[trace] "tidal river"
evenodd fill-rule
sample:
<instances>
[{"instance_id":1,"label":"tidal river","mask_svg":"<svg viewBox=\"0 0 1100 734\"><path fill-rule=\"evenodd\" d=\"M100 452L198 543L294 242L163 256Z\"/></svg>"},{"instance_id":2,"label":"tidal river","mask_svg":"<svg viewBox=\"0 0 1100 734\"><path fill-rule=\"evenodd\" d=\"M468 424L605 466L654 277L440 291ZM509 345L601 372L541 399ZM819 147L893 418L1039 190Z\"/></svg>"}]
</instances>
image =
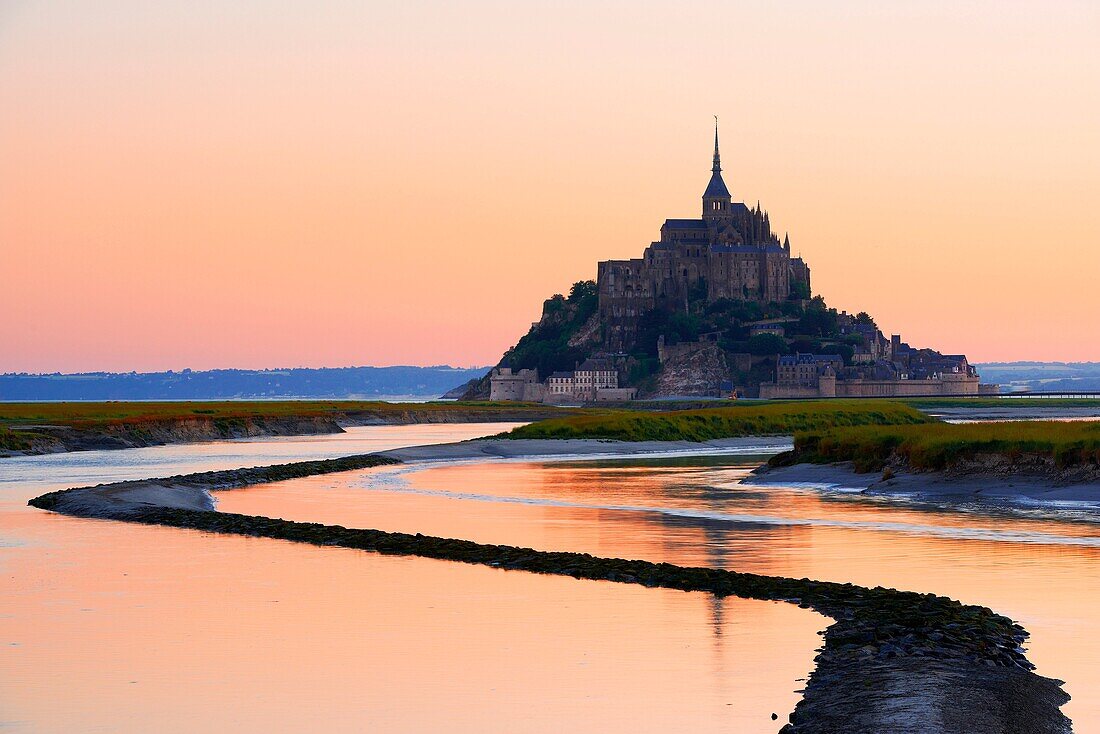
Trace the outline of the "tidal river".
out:
<instances>
[{"instance_id":1,"label":"tidal river","mask_svg":"<svg viewBox=\"0 0 1100 734\"><path fill-rule=\"evenodd\" d=\"M355 551L55 516L23 506L27 498L51 489L121 479L348 454L497 433L504 425L365 427L340 436L222 443L0 460L0 539L4 557L0 590L0 723L14 731L365 730L404 732L697 731L774 732L795 703L826 619L793 606L501 571L438 561L381 557ZM935 592L993 608L1018 620L1032 633L1028 654L1043 675L1064 679L1073 700L1064 708L1079 732L1100 732L1100 701L1091 693L1097 682L1100 581L1100 513L1088 508L950 508L792 487L752 487L738 483L760 459L726 456L659 459L419 464L314 477L218 493L220 510L518 545Z\"/></svg>"},{"instance_id":2,"label":"tidal river","mask_svg":"<svg viewBox=\"0 0 1100 734\"><path fill-rule=\"evenodd\" d=\"M220 510L469 539L476 541L649 560L931 592L990 607L1021 622L1032 634L1028 653L1041 674L1065 680L1073 699L1064 709L1079 733L1100 732L1100 698L1093 693L1100 681L1100 604L1100 510L1085 507L1035 508L945 507L793 487L752 487L739 482L760 459L729 457L598 461L512 461L383 467L356 473L314 477L217 494ZM727 609L714 610L716 645L719 632L735 617ZM778 663L787 654L776 648L762 660ZM790 631L803 637L797 624Z\"/></svg>"},{"instance_id":3,"label":"tidal river","mask_svg":"<svg viewBox=\"0 0 1100 734\"><path fill-rule=\"evenodd\" d=\"M223 442L0 460L0 730L17 732L370 731L399 732L649 732L677 730L775 732L796 701L827 619L791 605L511 572L424 559L384 557L356 551L59 516L26 507L26 499L53 489L127 479L354 454L496 433L510 426L482 424L359 428L337 436ZM516 504L413 494L420 473L330 475L328 483L273 485L220 500L255 501L276 514L335 517L347 492L346 523L379 528L395 522L424 533L439 528L478 539L500 534L540 548L584 543L601 521L590 509L571 532L568 508L548 514L536 503L522 524L509 529L499 510ZM545 482L540 465L482 466L486 482L476 481L477 467L452 466L466 484L452 490L477 492L510 476L538 484L509 493L538 500ZM607 552L631 547L610 540L630 528L610 519ZM452 518L418 517L421 507L455 513ZM388 510L372 517L371 502L385 496Z\"/></svg>"}]
</instances>

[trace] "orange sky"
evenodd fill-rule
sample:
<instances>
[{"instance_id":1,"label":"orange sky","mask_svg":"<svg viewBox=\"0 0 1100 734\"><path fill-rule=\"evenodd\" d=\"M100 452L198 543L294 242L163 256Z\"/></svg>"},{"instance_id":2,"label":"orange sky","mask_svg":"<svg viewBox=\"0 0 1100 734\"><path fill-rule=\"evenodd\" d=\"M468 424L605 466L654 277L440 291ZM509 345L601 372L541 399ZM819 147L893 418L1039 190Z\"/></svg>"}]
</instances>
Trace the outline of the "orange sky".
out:
<instances>
[{"instance_id":1,"label":"orange sky","mask_svg":"<svg viewBox=\"0 0 1100 734\"><path fill-rule=\"evenodd\" d=\"M1100 360L1100 206L1100 6L1093 2L805 3L419 2L24 2L13 0L0 10L0 371L492 363L538 316L542 298L594 274L599 259L639 256L666 217L694 216L709 174L712 114L722 117L725 178L736 199L761 201L813 268L814 289L837 308L869 310L887 333L976 359Z\"/></svg>"}]
</instances>

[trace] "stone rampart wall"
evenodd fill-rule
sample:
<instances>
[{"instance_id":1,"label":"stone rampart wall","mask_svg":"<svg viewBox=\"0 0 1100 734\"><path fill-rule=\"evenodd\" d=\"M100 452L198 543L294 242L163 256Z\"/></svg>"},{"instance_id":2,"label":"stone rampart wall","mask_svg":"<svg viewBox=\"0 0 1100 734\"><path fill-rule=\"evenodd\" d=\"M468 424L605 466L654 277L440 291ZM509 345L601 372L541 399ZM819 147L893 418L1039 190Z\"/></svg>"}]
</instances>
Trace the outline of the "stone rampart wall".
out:
<instances>
[{"instance_id":1,"label":"stone rampart wall","mask_svg":"<svg viewBox=\"0 0 1100 734\"><path fill-rule=\"evenodd\" d=\"M945 379L919 380L835 380L835 391L831 395L828 386L812 387L777 385L773 383L762 383L760 387L760 397L764 399L835 397L843 398L896 397L958 396L979 395L979 382L977 377L962 375L949 375ZM984 392L981 394L996 394Z\"/></svg>"}]
</instances>

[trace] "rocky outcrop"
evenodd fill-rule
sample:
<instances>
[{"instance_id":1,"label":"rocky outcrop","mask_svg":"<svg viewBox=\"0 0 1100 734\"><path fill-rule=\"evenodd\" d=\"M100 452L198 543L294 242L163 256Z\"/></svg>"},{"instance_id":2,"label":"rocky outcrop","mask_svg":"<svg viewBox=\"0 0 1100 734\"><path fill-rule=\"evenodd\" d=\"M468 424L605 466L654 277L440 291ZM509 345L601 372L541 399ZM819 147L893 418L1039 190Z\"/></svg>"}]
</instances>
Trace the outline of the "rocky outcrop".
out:
<instances>
[{"instance_id":1,"label":"rocky outcrop","mask_svg":"<svg viewBox=\"0 0 1100 734\"><path fill-rule=\"evenodd\" d=\"M678 396L720 397L722 383L730 379L730 372L725 353L714 342L689 342L669 346L659 345L661 368L656 376L655 385L651 397Z\"/></svg>"},{"instance_id":2,"label":"rocky outcrop","mask_svg":"<svg viewBox=\"0 0 1100 734\"><path fill-rule=\"evenodd\" d=\"M1059 466L1053 457L1039 454L1021 454L1012 456L994 453L982 453L967 457L961 457L952 462L942 474L948 478L994 477L1018 479L1022 477L1040 478L1048 480L1055 486L1100 482L1100 465L1092 463L1084 463L1065 466ZM908 470L908 466L903 462L897 461L892 468L888 463L894 473Z\"/></svg>"},{"instance_id":3,"label":"rocky outcrop","mask_svg":"<svg viewBox=\"0 0 1100 734\"><path fill-rule=\"evenodd\" d=\"M481 378L473 378L464 383L449 390L439 397L443 400L460 400L466 393L475 388Z\"/></svg>"},{"instance_id":4,"label":"rocky outcrop","mask_svg":"<svg viewBox=\"0 0 1100 734\"><path fill-rule=\"evenodd\" d=\"M567 342L567 346L572 347L585 347L593 351L597 349L600 345L602 327L600 318L598 313L594 313L573 335Z\"/></svg>"}]
</instances>

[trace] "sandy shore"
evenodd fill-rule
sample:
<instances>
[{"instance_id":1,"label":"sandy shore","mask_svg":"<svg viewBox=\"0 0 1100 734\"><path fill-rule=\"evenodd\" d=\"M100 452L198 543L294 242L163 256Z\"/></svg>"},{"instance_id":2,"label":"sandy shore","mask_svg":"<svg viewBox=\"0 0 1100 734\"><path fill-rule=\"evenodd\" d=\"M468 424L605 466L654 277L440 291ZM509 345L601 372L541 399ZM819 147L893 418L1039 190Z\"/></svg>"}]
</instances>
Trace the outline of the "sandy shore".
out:
<instances>
[{"instance_id":1,"label":"sandy shore","mask_svg":"<svg viewBox=\"0 0 1100 734\"><path fill-rule=\"evenodd\" d=\"M742 437L702 442L680 441L652 441L634 442L594 439L503 439L491 438L452 443L411 447L382 452L379 455L405 462L477 459L498 459L574 457L593 458L644 455L662 455L769 454L791 449L791 438L784 436L771 437Z\"/></svg>"},{"instance_id":2,"label":"sandy shore","mask_svg":"<svg viewBox=\"0 0 1100 734\"><path fill-rule=\"evenodd\" d=\"M799 464L787 467L763 467L742 482L747 484L762 485L811 485L823 488L859 491L869 494L900 495L939 500L964 499L969 501L985 499L1000 502L1050 503L1063 502L1100 503L1100 482L1088 482L1077 484L1061 484L1048 477L1023 475L999 476L949 475L941 472L900 473L884 481L881 473L856 473L850 462L836 464Z\"/></svg>"},{"instance_id":3,"label":"sandy shore","mask_svg":"<svg viewBox=\"0 0 1100 734\"><path fill-rule=\"evenodd\" d=\"M62 498L57 511L75 516L99 518L117 518L137 513L150 508L164 508L209 511L215 510L215 504L210 494L203 487L175 484L169 479L151 479L97 486L69 492Z\"/></svg>"},{"instance_id":4,"label":"sandy shore","mask_svg":"<svg viewBox=\"0 0 1100 734\"><path fill-rule=\"evenodd\" d=\"M1100 418L1100 407L1044 407L1040 406L1014 407L1009 405L1005 407L945 407L931 406L923 408L923 412L948 420L971 420L994 421L1029 420L1090 419Z\"/></svg>"},{"instance_id":5,"label":"sandy shore","mask_svg":"<svg viewBox=\"0 0 1100 734\"><path fill-rule=\"evenodd\" d=\"M130 481L79 489L63 493L55 511L86 517L117 517L134 514L153 507L195 510L215 510L215 504L208 491L230 488L328 472L354 470L383 463L510 459L592 459L637 456L696 456L721 454L744 455L776 453L791 448L790 437L744 437L705 442L629 442L587 439L567 440L533 439L514 440L489 438L469 441L402 448L375 454L311 462L204 473L179 477Z\"/></svg>"}]
</instances>

